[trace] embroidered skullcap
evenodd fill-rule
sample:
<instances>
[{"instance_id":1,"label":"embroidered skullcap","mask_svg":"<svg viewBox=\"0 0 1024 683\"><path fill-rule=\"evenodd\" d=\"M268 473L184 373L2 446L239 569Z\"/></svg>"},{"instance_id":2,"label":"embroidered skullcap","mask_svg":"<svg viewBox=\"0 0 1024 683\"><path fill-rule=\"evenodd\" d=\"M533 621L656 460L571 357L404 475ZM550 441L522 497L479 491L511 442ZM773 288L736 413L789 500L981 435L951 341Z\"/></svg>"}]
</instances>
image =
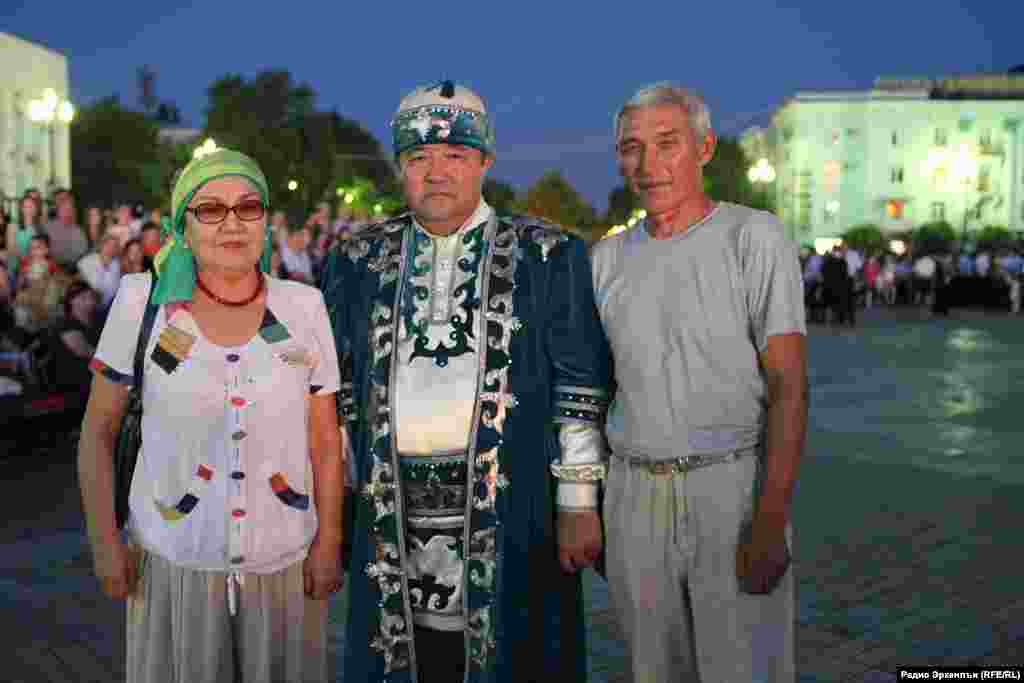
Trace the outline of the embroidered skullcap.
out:
<instances>
[{"instance_id":1,"label":"embroidered skullcap","mask_svg":"<svg viewBox=\"0 0 1024 683\"><path fill-rule=\"evenodd\" d=\"M154 259L154 266L158 276L154 298L154 303L161 304L192 300L196 279L195 261L192 252L185 246L184 233L186 222L185 210L197 191L212 180L228 176L240 176L249 180L258 191L265 206L269 206L268 183L257 163L249 157L237 151L222 148L194 159L186 165L178 177L172 193L171 219L164 219L163 230L168 239ZM271 231L268 224L260 265L262 272L269 272L272 248Z\"/></svg>"},{"instance_id":2,"label":"embroidered skullcap","mask_svg":"<svg viewBox=\"0 0 1024 683\"><path fill-rule=\"evenodd\" d=\"M403 152L417 146L429 144L444 144L463 145L475 148L490 156L495 154L495 136L492 122L481 97L468 88L450 81L442 81L432 85L419 87L402 100L391 123L394 153L396 158Z\"/></svg>"}]
</instances>

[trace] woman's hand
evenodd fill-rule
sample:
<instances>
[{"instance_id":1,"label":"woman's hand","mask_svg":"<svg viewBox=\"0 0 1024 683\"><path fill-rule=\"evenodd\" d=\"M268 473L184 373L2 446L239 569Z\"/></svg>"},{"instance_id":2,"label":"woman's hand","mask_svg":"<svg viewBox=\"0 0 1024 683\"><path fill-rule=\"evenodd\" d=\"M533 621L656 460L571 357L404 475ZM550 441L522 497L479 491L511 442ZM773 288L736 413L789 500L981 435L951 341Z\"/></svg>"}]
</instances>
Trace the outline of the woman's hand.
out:
<instances>
[{"instance_id":1,"label":"woman's hand","mask_svg":"<svg viewBox=\"0 0 1024 683\"><path fill-rule=\"evenodd\" d=\"M135 591L139 579L138 570L138 548L127 544L119 538L111 541L100 543L92 547L94 571L101 584L103 592L109 597L116 600L124 600Z\"/></svg>"},{"instance_id":2,"label":"woman's hand","mask_svg":"<svg viewBox=\"0 0 1024 683\"><path fill-rule=\"evenodd\" d=\"M305 594L315 600L323 600L343 587L344 579L341 567L341 542L322 542L318 535L310 547L303 569Z\"/></svg>"}]
</instances>

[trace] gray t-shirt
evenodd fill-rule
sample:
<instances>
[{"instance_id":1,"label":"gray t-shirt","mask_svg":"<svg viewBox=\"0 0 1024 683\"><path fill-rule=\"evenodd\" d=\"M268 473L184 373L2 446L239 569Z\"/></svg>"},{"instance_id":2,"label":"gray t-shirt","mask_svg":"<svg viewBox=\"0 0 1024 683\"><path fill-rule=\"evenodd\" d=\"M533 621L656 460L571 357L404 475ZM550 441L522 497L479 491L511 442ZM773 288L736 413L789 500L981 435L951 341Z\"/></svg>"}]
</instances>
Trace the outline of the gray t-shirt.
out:
<instances>
[{"instance_id":1,"label":"gray t-shirt","mask_svg":"<svg viewBox=\"0 0 1024 683\"><path fill-rule=\"evenodd\" d=\"M617 392L608 416L607 435L614 452L625 457L661 460L696 453L738 449L758 444L764 423L766 389L757 354L766 348L769 336L795 332L807 334L797 244L786 238L776 216L731 203L720 203L708 217L672 239L656 240L649 235L643 222L629 231L601 241L593 249L593 277L598 310L613 351Z\"/></svg>"},{"instance_id":2,"label":"gray t-shirt","mask_svg":"<svg viewBox=\"0 0 1024 683\"><path fill-rule=\"evenodd\" d=\"M45 230L50 239L51 245L50 249L52 258L60 264L73 270L78 261L89 251L89 245L84 232L78 224L65 224L55 219L46 225Z\"/></svg>"}]
</instances>

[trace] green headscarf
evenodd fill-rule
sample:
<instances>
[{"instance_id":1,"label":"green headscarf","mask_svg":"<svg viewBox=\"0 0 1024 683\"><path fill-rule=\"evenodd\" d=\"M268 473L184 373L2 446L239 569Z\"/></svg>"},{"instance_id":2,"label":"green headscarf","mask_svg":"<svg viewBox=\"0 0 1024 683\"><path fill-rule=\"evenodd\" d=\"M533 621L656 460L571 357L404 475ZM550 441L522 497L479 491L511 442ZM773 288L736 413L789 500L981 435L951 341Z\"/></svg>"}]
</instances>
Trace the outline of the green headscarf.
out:
<instances>
[{"instance_id":1,"label":"green headscarf","mask_svg":"<svg viewBox=\"0 0 1024 683\"><path fill-rule=\"evenodd\" d=\"M169 234L168 240L154 259L154 265L158 278L153 296L154 303L161 304L192 300L196 281L196 269L194 256L185 244L184 233L186 223L185 210L195 193L209 181L226 176L240 176L249 180L258 190L265 205L269 205L267 181L256 162L244 154L228 149L219 149L192 161L184 168L176 183L172 193L171 221L164 224L164 231ZM259 266L264 273L269 272L272 248L271 232L268 221L264 247Z\"/></svg>"}]
</instances>

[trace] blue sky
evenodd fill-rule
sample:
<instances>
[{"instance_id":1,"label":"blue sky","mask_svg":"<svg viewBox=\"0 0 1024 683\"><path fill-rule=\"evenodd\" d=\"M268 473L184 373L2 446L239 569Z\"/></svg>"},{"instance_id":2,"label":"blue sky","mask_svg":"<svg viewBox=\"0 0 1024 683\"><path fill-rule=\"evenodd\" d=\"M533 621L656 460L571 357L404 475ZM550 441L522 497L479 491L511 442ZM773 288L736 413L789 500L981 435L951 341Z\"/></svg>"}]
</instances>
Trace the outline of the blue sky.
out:
<instances>
[{"instance_id":1,"label":"blue sky","mask_svg":"<svg viewBox=\"0 0 1024 683\"><path fill-rule=\"evenodd\" d=\"M716 129L729 135L762 121L788 96L801 89L869 87L877 75L929 76L1005 69L1024 62L1024 42L1020 41L1024 1L977 0L971 4L950 1L833 3L810 0L691 3L595 3L522 1L515 3L243 3L230 0L200 3L27 2L6 0L0 4L0 28L67 54L74 100L84 102L115 93L134 107L136 68L149 63L157 72L157 96L177 102L190 125L202 126L207 85L229 71L249 76L267 68L284 68L319 92L318 105L358 120L386 144L388 121L402 95L417 85L447 77L467 84L481 92L495 116L499 152L493 175L523 188L547 169L558 168L594 203L603 208L608 193L618 182L610 130L615 108L638 87L657 80L673 80L700 90L708 100Z\"/></svg>"}]
</instances>

